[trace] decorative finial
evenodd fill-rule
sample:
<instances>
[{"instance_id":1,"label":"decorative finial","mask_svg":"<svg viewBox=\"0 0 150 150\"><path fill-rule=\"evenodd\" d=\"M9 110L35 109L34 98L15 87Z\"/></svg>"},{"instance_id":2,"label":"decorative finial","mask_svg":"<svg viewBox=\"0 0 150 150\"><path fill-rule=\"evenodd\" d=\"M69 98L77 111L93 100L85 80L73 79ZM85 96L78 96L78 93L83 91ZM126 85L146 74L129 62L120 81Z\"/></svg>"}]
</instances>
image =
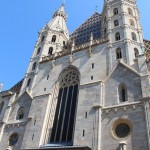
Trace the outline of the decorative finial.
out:
<instances>
[{"instance_id":1,"label":"decorative finial","mask_svg":"<svg viewBox=\"0 0 150 150\"><path fill-rule=\"evenodd\" d=\"M96 4L95 11L96 13L98 10L98 6Z\"/></svg>"},{"instance_id":2,"label":"decorative finial","mask_svg":"<svg viewBox=\"0 0 150 150\"><path fill-rule=\"evenodd\" d=\"M65 6L65 2L67 1L63 0L62 6Z\"/></svg>"},{"instance_id":3,"label":"decorative finial","mask_svg":"<svg viewBox=\"0 0 150 150\"><path fill-rule=\"evenodd\" d=\"M0 83L0 93L2 91L3 83L4 82Z\"/></svg>"}]
</instances>

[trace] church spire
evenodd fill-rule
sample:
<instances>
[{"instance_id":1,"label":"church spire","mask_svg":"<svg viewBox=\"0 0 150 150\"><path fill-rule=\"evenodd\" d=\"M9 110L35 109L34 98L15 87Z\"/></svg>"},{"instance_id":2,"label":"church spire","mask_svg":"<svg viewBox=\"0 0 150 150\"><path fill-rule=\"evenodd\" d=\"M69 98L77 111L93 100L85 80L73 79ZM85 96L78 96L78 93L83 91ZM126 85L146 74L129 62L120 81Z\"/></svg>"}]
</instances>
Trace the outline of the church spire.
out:
<instances>
[{"instance_id":1,"label":"church spire","mask_svg":"<svg viewBox=\"0 0 150 150\"><path fill-rule=\"evenodd\" d=\"M47 26L48 24L49 29L56 31L60 31L60 32L64 33L64 36L65 34L68 40L69 38L69 34L66 23L67 15L65 11L65 10L64 6L65 7L64 3L63 3L60 8L56 11L55 11L53 15L53 19L49 22L48 22Z\"/></svg>"},{"instance_id":2,"label":"church spire","mask_svg":"<svg viewBox=\"0 0 150 150\"><path fill-rule=\"evenodd\" d=\"M67 16L65 12L65 10L64 5L65 7L64 2L61 7L56 11L54 13L53 18L58 17L56 16L60 16L63 17L66 21Z\"/></svg>"}]
</instances>

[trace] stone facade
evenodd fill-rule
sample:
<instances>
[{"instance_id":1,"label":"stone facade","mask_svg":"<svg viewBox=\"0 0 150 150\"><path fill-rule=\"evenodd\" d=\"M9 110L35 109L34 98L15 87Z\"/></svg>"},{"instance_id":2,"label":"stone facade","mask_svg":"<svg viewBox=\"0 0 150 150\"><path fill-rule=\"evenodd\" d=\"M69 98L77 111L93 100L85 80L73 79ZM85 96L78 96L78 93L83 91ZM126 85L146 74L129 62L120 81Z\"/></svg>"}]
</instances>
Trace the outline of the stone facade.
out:
<instances>
[{"instance_id":1,"label":"stone facade","mask_svg":"<svg viewBox=\"0 0 150 150\"><path fill-rule=\"evenodd\" d=\"M66 15L63 4L59 10L54 13L53 19L44 26L39 34L37 42L26 73L23 80L9 90L0 93L0 150L40 149L81 149L104 150L150 150L149 131L150 133L150 111L149 72L150 68L149 61L145 56L145 48L150 47L148 40L144 41L142 30L140 23L138 9L135 0L105 0L102 14L95 13L91 17L69 36L69 33L66 24Z\"/></svg>"}]
</instances>

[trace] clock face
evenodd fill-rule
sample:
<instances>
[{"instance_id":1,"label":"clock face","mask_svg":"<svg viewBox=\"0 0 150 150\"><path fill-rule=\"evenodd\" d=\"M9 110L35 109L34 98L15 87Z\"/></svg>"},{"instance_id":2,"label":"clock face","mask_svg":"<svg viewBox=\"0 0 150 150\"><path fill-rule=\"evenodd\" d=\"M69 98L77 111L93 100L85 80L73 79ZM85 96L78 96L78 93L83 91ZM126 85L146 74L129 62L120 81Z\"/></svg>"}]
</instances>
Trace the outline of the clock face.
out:
<instances>
[{"instance_id":1,"label":"clock face","mask_svg":"<svg viewBox=\"0 0 150 150\"><path fill-rule=\"evenodd\" d=\"M130 132L130 128L128 124L124 123L120 123L122 124L117 125L115 129L115 133L118 138L124 138L128 136Z\"/></svg>"}]
</instances>

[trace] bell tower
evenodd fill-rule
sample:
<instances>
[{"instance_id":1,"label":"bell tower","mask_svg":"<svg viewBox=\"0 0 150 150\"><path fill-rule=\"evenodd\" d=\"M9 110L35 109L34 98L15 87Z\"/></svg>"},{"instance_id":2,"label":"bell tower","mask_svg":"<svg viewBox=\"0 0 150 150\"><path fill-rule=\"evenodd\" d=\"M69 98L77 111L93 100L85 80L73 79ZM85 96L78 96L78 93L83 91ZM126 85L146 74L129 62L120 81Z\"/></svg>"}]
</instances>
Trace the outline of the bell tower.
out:
<instances>
[{"instance_id":1,"label":"bell tower","mask_svg":"<svg viewBox=\"0 0 150 150\"><path fill-rule=\"evenodd\" d=\"M102 30L102 34L104 37L107 36L109 40L108 48L109 66L109 71L112 70L118 60L122 61L131 67L134 66L137 61L138 57L143 54L144 51L143 36L142 28L140 23L140 19L139 12L137 7L136 0L127 1L123 0L117 0L119 1L113 0L105 0L104 6L102 14L103 21L102 22L103 29Z\"/></svg>"},{"instance_id":2,"label":"bell tower","mask_svg":"<svg viewBox=\"0 0 150 150\"><path fill-rule=\"evenodd\" d=\"M25 91L26 90L31 93L33 88L35 84L36 76L39 70L40 61L43 59L41 58L46 56L55 58L55 54L63 50L64 49L69 38L69 34L66 23L67 16L65 12L64 5L63 3L62 6L56 11L54 13L51 21L50 21L43 27L39 33L37 42L36 42L33 54L30 60L29 66L26 73L23 85L22 86L21 93Z\"/></svg>"}]
</instances>

